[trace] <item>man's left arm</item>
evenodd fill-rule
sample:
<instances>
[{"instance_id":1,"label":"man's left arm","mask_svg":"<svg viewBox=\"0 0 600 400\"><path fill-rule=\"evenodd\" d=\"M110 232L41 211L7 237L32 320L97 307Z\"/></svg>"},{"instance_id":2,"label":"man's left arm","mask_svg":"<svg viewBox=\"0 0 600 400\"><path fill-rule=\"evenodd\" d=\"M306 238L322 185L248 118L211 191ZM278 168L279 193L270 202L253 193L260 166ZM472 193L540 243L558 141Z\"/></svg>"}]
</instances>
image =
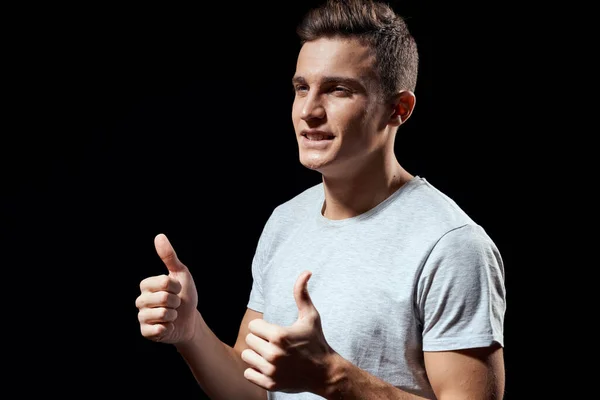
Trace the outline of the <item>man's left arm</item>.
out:
<instances>
[{"instance_id":1,"label":"man's left arm","mask_svg":"<svg viewBox=\"0 0 600 400\"><path fill-rule=\"evenodd\" d=\"M505 382L503 348L497 345L490 347L452 351L425 352L424 356L427 374L437 398L441 400L499 400L503 398ZM357 367L337 355L332 360L329 375L328 383L322 396L329 400L357 400L361 399L378 400L412 400L424 398L401 390Z\"/></svg>"}]
</instances>

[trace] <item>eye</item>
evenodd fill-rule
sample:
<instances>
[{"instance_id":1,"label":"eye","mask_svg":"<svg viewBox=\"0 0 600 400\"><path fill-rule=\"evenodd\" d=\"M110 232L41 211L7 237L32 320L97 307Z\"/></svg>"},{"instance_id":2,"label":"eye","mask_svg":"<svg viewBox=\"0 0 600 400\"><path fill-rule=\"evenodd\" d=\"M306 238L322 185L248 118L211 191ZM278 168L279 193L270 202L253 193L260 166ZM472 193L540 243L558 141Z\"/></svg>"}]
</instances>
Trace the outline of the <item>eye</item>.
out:
<instances>
[{"instance_id":1,"label":"eye","mask_svg":"<svg viewBox=\"0 0 600 400\"><path fill-rule=\"evenodd\" d=\"M352 95L353 91L345 87L341 86L333 86L331 90L332 93L337 96L348 96Z\"/></svg>"},{"instance_id":2,"label":"eye","mask_svg":"<svg viewBox=\"0 0 600 400\"><path fill-rule=\"evenodd\" d=\"M308 86L306 85L295 85L294 87L294 91L297 92L304 92L308 91Z\"/></svg>"}]
</instances>

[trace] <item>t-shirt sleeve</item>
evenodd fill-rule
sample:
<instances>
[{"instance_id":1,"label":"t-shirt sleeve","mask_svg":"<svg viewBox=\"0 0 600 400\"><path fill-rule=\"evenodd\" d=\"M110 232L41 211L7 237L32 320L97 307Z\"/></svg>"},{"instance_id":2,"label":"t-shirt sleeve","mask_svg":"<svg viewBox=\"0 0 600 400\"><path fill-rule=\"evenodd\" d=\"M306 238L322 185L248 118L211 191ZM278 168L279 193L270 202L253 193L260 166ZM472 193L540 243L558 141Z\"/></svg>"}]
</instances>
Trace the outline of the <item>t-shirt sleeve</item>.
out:
<instances>
[{"instance_id":1,"label":"t-shirt sleeve","mask_svg":"<svg viewBox=\"0 0 600 400\"><path fill-rule=\"evenodd\" d=\"M503 346L503 329L506 297L504 279L504 265L498 249L492 240L480 226L473 224L459 227L445 234L434 247L426 262L418 284L417 297L417 311L423 325L423 351L445 351L490 346L495 342Z\"/></svg>"},{"instance_id":2,"label":"t-shirt sleeve","mask_svg":"<svg viewBox=\"0 0 600 400\"><path fill-rule=\"evenodd\" d=\"M251 269L252 275L252 284L247 307L258 312L264 313L263 273L264 265L267 261L269 252L272 245L273 229L274 221L275 217L273 212L267 221L260 235L252 261Z\"/></svg>"},{"instance_id":3,"label":"t-shirt sleeve","mask_svg":"<svg viewBox=\"0 0 600 400\"><path fill-rule=\"evenodd\" d=\"M262 276L261 272L262 268L262 258L260 253L257 247L257 251L256 251L252 261L252 284L248 302L247 307L255 311L263 313L264 311L264 300L262 288Z\"/></svg>"}]
</instances>

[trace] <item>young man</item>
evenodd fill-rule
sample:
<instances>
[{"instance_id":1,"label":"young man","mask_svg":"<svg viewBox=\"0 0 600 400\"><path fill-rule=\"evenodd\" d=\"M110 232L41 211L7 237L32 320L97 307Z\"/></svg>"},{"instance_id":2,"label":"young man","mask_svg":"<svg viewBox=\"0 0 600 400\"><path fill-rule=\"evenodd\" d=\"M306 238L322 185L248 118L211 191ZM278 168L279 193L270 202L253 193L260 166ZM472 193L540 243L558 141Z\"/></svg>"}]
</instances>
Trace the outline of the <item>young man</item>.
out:
<instances>
[{"instance_id":1,"label":"young man","mask_svg":"<svg viewBox=\"0 0 600 400\"><path fill-rule=\"evenodd\" d=\"M137 304L142 335L155 341L174 344L204 390L212 399L444 399L502 399L504 388L503 333L505 306L504 269L498 249L482 228L467 216L456 203L423 179L404 170L393 153L396 130L410 117L414 107L418 59L417 47L403 20L382 3L358 1L328 1L321 9L311 11L298 29L302 44L292 82L296 92L292 113L301 164L322 174L322 182L276 208L265 225L252 264L253 281L246 312L233 348L221 342L206 324L197 308L197 294L192 276L163 234L156 236L156 250L168 268L168 274L142 280Z\"/></svg>"}]
</instances>

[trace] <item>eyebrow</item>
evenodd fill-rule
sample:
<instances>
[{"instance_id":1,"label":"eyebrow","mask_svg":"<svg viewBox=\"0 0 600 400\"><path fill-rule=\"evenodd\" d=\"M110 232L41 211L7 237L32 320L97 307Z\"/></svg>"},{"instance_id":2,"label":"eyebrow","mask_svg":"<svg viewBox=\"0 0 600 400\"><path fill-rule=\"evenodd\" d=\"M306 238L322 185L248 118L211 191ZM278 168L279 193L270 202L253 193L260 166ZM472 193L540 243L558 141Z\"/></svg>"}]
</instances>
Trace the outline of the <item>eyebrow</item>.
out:
<instances>
[{"instance_id":1,"label":"eyebrow","mask_svg":"<svg viewBox=\"0 0 600 400\"><path fill-rule=\"evenodd\" d=\"M362 88L365 86L359 81L357 79L340 76L327 76L320 80L320 84L336 83L347 84L345 85L357 87L358 86ZM294 76L292 79L292 84L306 84L306 80L301 76Z\"/></svg>"}]
</instances>

